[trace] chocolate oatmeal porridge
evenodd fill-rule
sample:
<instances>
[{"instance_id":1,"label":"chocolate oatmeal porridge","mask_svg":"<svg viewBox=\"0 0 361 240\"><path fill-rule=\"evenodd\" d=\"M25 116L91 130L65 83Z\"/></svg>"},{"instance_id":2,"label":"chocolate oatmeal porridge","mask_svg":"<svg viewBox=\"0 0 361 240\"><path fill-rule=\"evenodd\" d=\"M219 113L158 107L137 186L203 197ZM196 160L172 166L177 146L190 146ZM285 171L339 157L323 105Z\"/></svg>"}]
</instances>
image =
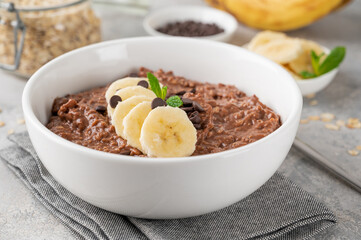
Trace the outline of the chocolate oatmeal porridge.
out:
<instances>
[{"instance_id":1,"label":"chocolate oatmeal porridge","mask_svg":"<svg viewBox=\"0 0 361 240\"><path fill-rule=\"evenodd\" d=\"M177 95L183 99L184 106L180 108L185 111L197 130L197 139L196 148L192 156L219 152L240 147L256 141L270 134L281 126L281 118L274 111L259 101L256 95L248 96L232 85L201 83L178 76L174 76L172 72L165 72L161 69L155 72L141 67L137 75L141 77L146 77L148 72L152 72L162 84L168 87L168 96ZM117 135L110 119L107 114L107 103L104 95L108 86L90 89L86 91L61 97L55 99L52 108L52 115L47 126L54 133L74 143L100 151L133 156L137 155L144 156L142 152L136 148L127 145L127 141ZM194 104L190 107L186 105L189 101Z\"/></svg>"}]
</instances>

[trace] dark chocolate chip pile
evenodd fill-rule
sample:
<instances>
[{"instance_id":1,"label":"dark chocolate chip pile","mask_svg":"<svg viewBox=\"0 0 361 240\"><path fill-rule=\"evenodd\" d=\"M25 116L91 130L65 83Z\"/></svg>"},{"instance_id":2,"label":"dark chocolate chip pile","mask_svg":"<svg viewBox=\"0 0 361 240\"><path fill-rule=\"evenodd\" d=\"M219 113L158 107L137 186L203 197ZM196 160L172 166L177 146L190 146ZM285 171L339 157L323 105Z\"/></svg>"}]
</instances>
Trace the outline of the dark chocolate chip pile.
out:
<instances>
[{"instance_id":1,"label":"dark chocolate chip pile","mask_svg":"<svg viewBox=\"0 0 361 240\"><path fill-rule=\"evenodd\" d=\"M174 36L196 37L209 36L217 34L224 32L224 29L221 28L217 25L213 23L212 24L193 21L189 20L187 21L180 22L180 21L169 23L163 26L156 29L158 31L162 33Z\"/></svg>"},{"instance_id":2,"label":"dark chocolate chip pile","mask_svg":"<svg viewBox=\"0 0 361 240\"><path fill-rule=\"evenodd\" d=\"M200 112L204 112L205 110L201 107L199 103L190 99L186 98L182 98L183 104L184 105L180 108L186 112L190 120L193 124L196 129L200 129L202 128L201 123L201 119L199 115Z\"/></svg>"}]
</instances>

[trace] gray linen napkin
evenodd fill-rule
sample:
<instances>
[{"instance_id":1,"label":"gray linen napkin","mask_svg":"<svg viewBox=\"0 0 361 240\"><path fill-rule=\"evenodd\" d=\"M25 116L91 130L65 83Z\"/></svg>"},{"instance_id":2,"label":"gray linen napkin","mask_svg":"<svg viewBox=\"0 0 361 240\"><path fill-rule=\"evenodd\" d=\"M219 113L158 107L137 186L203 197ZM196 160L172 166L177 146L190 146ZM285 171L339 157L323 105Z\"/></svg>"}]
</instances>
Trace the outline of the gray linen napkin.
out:
<instances>
[{"instance_id":1,"label":"gray linen napkin","mask_svg":"<svg viewBox=\"0 0 361 240\"><path fill-rule=\"evenodd\" d=\"M44 206L80 239L149 239L154 240L191 239L306 239L335 224L336 218L332 212L309 194L283 176L277 173L257 191L241 201L221 210L201 216L183 219L169 220L147 220L122 216L96 207L80 199L69 192L58 183L54 179L42 165L31 144L28 134L25 132L12 135L8 138L14 143L9 147L0 150L0 156L14 173L20 178Z\"/></svg>"}]
</instances>

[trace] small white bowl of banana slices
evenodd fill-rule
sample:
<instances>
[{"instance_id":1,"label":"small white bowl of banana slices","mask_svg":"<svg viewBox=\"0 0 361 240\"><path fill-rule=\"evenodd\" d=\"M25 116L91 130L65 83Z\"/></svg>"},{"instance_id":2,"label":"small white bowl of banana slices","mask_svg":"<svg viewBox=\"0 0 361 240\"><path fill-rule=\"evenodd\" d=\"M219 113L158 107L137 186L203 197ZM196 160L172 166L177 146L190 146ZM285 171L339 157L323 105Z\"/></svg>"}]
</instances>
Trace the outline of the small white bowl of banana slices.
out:
<instances>
[{"instance_id":1,"label":"small white bowl of banana slices","mask_svg":"<svg viewBox=\"0 0 361 240\"><path fill-rule=\"evenodd\" d=\"M299 38L292 38L283 33L268 31L264 31L259 33L247 44L244 47L273 61L279 64L292 75L301 91L303 96L319 92L325 88L331 83L338 71L338 67L322 75L304 79L300 73L306 71L312 74L314 71L311 60L311 50L313 50L317 55L324 54L321 60L325 58L330 53L330 49L320 45L313 41Z\"/></svg>"}]
</instances>

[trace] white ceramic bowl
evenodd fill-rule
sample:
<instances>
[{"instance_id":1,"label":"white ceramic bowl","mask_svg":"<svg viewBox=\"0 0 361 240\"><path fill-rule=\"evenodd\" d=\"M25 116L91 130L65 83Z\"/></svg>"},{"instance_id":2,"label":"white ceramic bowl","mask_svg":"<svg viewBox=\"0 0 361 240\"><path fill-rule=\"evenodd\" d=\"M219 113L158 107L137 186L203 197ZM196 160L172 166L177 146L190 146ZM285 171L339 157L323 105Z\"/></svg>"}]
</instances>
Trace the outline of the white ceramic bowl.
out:
<instances>
[{"instance_id":1,"label":"white ceramic bowl","mask_svg":"<svg viewBox=\"0 0 361 240\"><path fill-rule=\"evenodd\" d=\"M210 36L202 37L191 37L193 38L206 39L225 42L229 41L236 30L238 25L237 20L231 15L223 11L208 7L196 6L172 6L159 9L153 11L145 18L143 22L143 26L147 33L154 36L171 36L157 31L156 29L170 22L190 20L199 21L205 23L214 23L226 30L222 33Z\"/></svg>"},{"instance_id":2,"label":"white ceramic bowl","mask_svg":"<svg viewBox=\"0 0 361 240\"><path fill-rule=\"evenodd\" d=\"M22 104L29 134L35 149L46 168L58 182L75 195L94 205L113 212L136 217L161 219L168 218L180 218L200 215L220 209L232 204L251 194L269 179L281 164L288 152L294 139L299 122L302 105L302 99L299 89L288 73L275 63L239 47L217 42L183 38L142 37L105 42L72 51L53 60L44 66L31 77L24 90ZM233 84L248 94L256 94L262 102L275 110L281 116L283 123L281 127L266 137L254 143L239 148L218 153L199 156L178 158L147 158L119 155L93 150L68 141L51 132L44 126L48 121L53 100L57 97L104 85L134 70L141 66L153 69L173 70L175 74L203 82Z\"/></svg>"},{"instance_id":3,"label":"white ceramic bowl","mask_svg":"<svg viewBox=\"0 0 361 240\"><path fill-rule=\"evenodd\" d=\"M319 92L325 88L331 83L338 71L338 67L329 72L318 77L310 79L298 80L296 78L296 82L301 91L302 95L305 96L310 94Z\"/></svg>"},{"instance_id":4,"label":"white ceramic bowl","mask_svg":"<svg viewBox=\"0 0 361 240\"><path fill-rule=\"evenodd\" d=\"M306 96L310 94L316 93L322 90L328 86L332 81L337 73L339 68L337 67L331 71L318 77L314 78L301 80L293 78L296 82L303 96ZM330 54L330 49L326 48L327 47L322 46L323 49L326 54ZM247 49L248 45L248 43L244 45L242 46Z\"/></svg>"}]
</instances>

